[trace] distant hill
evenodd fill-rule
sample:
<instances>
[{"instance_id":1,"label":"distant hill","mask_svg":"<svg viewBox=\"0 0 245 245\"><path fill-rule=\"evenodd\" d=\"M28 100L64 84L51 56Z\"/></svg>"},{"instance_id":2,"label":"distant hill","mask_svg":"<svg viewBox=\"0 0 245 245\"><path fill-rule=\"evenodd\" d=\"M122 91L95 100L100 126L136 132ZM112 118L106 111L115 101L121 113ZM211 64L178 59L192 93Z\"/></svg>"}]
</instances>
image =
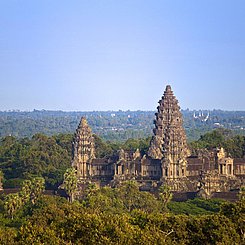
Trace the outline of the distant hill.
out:
<instances>
[{"instance_id":1,"label":"distant hill","mask_svg":"<svg viewBox=\"0 0 245 245\"><path fill-rule=\"evenodd\" d=\"M0 137L11 135L18 137L30 137L37 133L43 133L47 135L52 135L62 133L74 133L81 117L82 116L86 116L90 125L94 132L106 140L119 141L123 141L129 138L143 138L152 135L154 115L155 111L104 111L82 112L47 111L47 110L35 110L30 112L12 111L0 111ZM204 133L218 127L234 130L238 134L245 135L245 111L226 111L218 110L206 111L208 110L199 111L183 110L184 125L189 141L196 140Z\"/></svg>"}]
</instances>

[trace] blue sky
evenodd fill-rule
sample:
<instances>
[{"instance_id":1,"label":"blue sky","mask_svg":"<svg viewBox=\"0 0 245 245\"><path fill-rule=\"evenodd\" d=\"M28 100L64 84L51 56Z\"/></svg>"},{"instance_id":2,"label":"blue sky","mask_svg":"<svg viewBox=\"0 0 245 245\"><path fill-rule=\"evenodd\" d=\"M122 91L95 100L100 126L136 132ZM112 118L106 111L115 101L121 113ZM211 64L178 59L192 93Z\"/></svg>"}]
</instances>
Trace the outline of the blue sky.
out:
<instances>
[{"instance_id":1,"label":"blue sky","mask_svg":"<svg viewBox=\"0 0 245 245\"><path fill-rule=\"evenodd\" d=\"M92 110L155 110L158 101L162 95L166 85L170 83L183 109L210 109L245 110L245 1L232 0L228 1L222 0L161 0L138 0L96 0L79 1L47 0L0 0L0 110L16 109L25 110L39 109L64 110L79 110L83 111Z\"/></svg>"}]
</instances>

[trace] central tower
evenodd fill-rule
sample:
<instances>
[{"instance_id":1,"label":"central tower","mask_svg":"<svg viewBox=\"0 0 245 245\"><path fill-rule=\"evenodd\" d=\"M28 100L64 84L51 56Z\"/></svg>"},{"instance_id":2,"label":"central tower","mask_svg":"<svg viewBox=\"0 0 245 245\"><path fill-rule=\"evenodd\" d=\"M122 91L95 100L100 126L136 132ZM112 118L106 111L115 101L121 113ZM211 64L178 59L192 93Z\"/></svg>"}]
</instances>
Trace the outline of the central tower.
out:
<instances>
[{"instance_id":1,"label":"central tower","mask_svg":"<svg viewBox=\"0 0 245 245\"><path fill-rule=\"evenodd\" d=\"M186 135L183 126L183 121L179 106L178 101L174 95L170 85L167 85L166 88L157 108L156 118L154 121L155 127L153 131L154 135L152 138L149 149L148 154L151 158L161 160L162 164L162 175L164 180L169 180L180 179L186 176L186 166L188 153L188 149L186 139Z\"/></svg>"}]
</instances>

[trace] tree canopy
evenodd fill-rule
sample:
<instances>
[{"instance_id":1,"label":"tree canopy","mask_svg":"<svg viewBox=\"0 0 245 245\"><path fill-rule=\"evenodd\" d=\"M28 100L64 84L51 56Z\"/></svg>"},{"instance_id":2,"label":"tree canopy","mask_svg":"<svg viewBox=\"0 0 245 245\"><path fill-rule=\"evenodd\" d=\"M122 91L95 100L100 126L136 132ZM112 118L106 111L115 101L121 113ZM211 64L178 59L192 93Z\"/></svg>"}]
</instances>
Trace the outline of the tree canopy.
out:
<instances>
[{"instance_id":1,"label":"tree canopy","mask_svg":"<svg viewBox=\"0 0 245 245\"><path fill-rule=\"evenodd\" d=\"M68 202L65 198L41 195L35 203L29 202L19 206L15 201L7 208L3 210L4 202L0 199L0 243L3 244L244 244L244 221L245 215L243 194L240 195L240 200L236 203L230 203L218 200L208 200L196 199L182 203L168 202L169 210L163 210L161 206L162 198L158 198L149 193L139 192L137 186L132 182L128 182L118 188L113 189L106 187L98 189L94 186L88 186L80 200L72 203ZM17 194L9 194L5 199L5 201L12 199L12 196ZM188 210L184 205L188 205Z\"/></svg>"},{"instance_id":2,"label":"tree canopy","mask_svg":"<svg viewBox=\"0 0 245 245\"><path fill-rule=\"evenodd\" d=\"M200 140L194 141L189 144L191 149L194 151L197 149L204 148L211 150L217 147L223 147L230 156L236 158L242 158L245 154L245 136L239 135L235 135L233 131L225 129L217 129L200 136Z\"/></svg>"}]
</instances>

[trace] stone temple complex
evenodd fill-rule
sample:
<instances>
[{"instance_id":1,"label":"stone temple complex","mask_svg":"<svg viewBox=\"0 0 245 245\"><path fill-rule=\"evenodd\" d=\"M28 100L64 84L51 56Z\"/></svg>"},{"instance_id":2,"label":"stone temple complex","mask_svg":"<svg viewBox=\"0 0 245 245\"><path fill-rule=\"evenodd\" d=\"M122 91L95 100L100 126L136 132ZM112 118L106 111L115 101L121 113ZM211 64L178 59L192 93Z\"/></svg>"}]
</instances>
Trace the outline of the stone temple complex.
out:
<instances>
[{"instance_id":1,"label":"stone temple complex","mask_svg":"<svg viewBox=\"0 0 245 245\"><path fill-rule=\"evenodd\" d=\"M187 145L186 136L183 126L183 121L182 116L178 102L169 85L167 85L159 104L154 122L155 126L149 148L146 155L141 155L140 150L132 151L126 151L121 149L116 156L114 155L108 158L96 158L94 143L91 129L88 124L86 119L83 117L76 131L73 144L73 155L72 166L76 169L80 188L88 183L94 183L100 186L115 186L126 180L134 180L138 182L142 190L147 190L151 191L163 185L168 185L172 191L184 192L197 192L201 195L211 195L212 193L228 191L236 189L244 185L245 173L245 159L233 159L227 156L223 148L211 151L201 150L195 155L191 155Z\"/></svg>"}]
</instances>

